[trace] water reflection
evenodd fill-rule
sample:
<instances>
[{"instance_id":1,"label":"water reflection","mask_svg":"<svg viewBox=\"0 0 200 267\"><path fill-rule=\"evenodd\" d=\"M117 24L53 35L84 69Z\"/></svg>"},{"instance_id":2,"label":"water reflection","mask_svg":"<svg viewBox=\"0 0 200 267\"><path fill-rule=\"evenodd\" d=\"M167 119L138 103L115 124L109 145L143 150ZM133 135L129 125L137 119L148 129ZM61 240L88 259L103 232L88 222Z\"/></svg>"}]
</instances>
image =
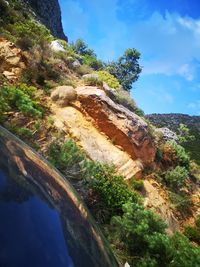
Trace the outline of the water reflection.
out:
<instances>
[{"instance_id":1,"label":"water reflection","mask_svg":"<svg viewBox=\"0 0 200 267\"><path fill-rule=\"evenodd\" d=\"M70 185L49 165L29 148L0 127L0 149L1 153L0 162L0 266L7 267L39 266L57 267L61 266L94 267L118 266L109 249L84 206L79 200Z\"/></svg>"}]
</instances>

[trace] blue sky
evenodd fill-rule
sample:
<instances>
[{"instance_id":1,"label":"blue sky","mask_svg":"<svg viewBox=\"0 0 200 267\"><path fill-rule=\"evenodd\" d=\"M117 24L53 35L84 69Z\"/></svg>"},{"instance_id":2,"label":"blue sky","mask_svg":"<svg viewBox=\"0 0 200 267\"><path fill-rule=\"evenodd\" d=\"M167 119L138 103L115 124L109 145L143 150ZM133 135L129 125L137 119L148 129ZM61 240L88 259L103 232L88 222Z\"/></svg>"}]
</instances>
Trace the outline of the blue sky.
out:
<instances>
[{"instance_id":1,"label":"blue sky","mask_svg":"<svg viewBox=\"0 0 200 267\"><path fill-rule=\"evenodd\" d=\"M141 52L141 58L140 63L143 68L142 74L139 79L133 86L131 94L139 106L147 113L183 113L195 115L200 115L200 10L200 0L88 0L59 0L62 12L64 30L70 41L74 41L79 38L83 38L89 46L94 49L98 57L106 61L113 60L122 55L125 49L131 47L135 48Z\"/></svg>"}]
</instances>

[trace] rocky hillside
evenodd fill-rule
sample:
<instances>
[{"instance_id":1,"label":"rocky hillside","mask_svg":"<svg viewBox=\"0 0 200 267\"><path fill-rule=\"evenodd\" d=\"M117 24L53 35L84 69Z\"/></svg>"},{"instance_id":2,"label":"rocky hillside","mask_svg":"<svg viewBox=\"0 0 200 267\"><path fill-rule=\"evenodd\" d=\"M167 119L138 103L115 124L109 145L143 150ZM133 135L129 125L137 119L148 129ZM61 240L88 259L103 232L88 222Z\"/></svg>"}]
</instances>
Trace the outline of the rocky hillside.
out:
<instances>
[{"instance_id":1,"label":"rocky hillside","mask_svg":"<svg viewBox=\"0 0 200 267\"><path fill-rule=\"evenodd\" d=\"M4 11L0 16L0 27L1 31L0 46L0 123L35 149L61 171L65 178L72 183L89 208L95 219L110 242L121 267L127 261L133 266L180 266L187 267L200 265L199 250L200 237L194 233L198 232L199 192L200 171L198 166L192 162L183 147L174 142L169 142L162 140L150 123L145 119L143 114L129 94L120 83L119 76L112 74L88 46L79 40L76 45L69 44L63 40L56 40L49 30L35 16L27 5L19 1L8 1L0 0L0 4ZM53 1L36 1L43 10ZM189 233L185 231L191 226ZM177 231L181 233L172 235Z\"/></svg>"},{"instance_id":2,"label":"rocky hillside","mask_svg":"<svg viewBox=\"0 0 200 267\"><path fill-rule=\"evenodd\" d=\"M187 142L184 146L191 154L191 157L197 161L200 165L200 116L191 116L184 114L151 114L146 116L150 121L151 123L157 127L166 127L176 132L178 128L181 123L186 125L190 130L190 133L195 136L195 140Z\"/></svg>"},{"instance_id":3,"label":"rocky hillside","mask_svg":"<svg viewBox=\"0 0 200 267\"><path fill-rule=\"evenodd\" d=\"M26 3L31 6L40 21L51 31L52 35L56 37L67 41L67 38L64 33L63 30L61 19L61 12L58 0L42 0L44 1L38 0L22 0Z\"/></svg>"}]
</instances>

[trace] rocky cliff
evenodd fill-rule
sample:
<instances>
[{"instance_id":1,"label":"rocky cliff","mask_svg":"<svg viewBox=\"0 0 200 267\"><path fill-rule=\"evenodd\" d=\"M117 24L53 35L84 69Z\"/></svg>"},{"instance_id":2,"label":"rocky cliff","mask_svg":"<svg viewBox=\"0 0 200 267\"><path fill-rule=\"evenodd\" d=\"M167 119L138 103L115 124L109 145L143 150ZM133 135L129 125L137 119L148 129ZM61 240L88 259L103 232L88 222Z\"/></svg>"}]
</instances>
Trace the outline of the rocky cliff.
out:
<instances>
[{"instance_id":1,"label":"rocky cliff","mask_svg":"<svg viewBox=\"0 0 200 267\"><path fill-rule=\"evenodd\" d=\"M68 40L64 33L62 24L61 19L61 12L58 0L23 0L30 5L36 14L39 20L51 31L52 35L56 37L67 41Z\"/></svg>"},{"instance_id":2,"label":"rocky cliff","mask_svg":"<svg viewBox=\"0 0 200 267\"><path fill-rule=\"evenodd\" d=\"M185 144L184 145L186 149L190 152L193 159L195 159L200 165L200 116L191 116L184 114L151 114L146 116L150 121L153 124L157 127L166 127L175 132L176 132L180 124L180 123L184 124L190 129L190 133L195 136L195 140L189 142Z\"/></svg>"}]
</instances>

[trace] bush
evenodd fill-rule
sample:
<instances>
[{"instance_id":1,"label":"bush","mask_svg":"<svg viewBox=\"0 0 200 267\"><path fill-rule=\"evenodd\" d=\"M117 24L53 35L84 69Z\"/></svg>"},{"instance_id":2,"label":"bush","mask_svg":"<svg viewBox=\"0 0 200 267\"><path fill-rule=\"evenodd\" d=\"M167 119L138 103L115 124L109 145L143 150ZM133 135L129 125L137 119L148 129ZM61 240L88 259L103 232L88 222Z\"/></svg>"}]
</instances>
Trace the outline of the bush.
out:
<instances>
[{"instance_id":1,"label":"bush","mask_svg":"<svg viewBox=\"0 0 200 267\"><path fill-rule=\"evenodd\" d=\"M198 243L196 244L200 245L200 215L198 215L195 220L195 225L193 226L186 226L184 232L185 235L193 242Z\"/></svg>"},{"instance_id":2,"label":"bush","mask_svg":"<svg viewBox=\"0 0 200 267\"><path fill-rule=\"evenodd\" d=\"M108 86L112 88L116 89L120 88L120 84L116 78L108 72L106 71L98 71L96 72L98 75L99 79L103 82L107 83Z\"/></svg>"},{"instance_id":3,"label":"bush","mask_svg":"<svg viewBox=\"0 0 200 267\"><path fill-rule=\"evenodd\" d=\"M165 180L167 185L173 190L177 190L181 187L185 185L185 180L187 177L189 173L185 167L177 166L175 169L167 171L165 174Z\"/></svg>"},{"instance_id":4,"label":"bush","mask_svg":"<svg viewBox=\"0 0 200 267\"><path fill-rule=\"evenodd\" d=\"M86 74L90 74L92 71L91 67L90 67L87 65L82 65L78 67L74 70L81 76L82 76Z\"/></svg>"},{"instance_id":5,"label":"bush","mask_svg":"<svg viewBox=\"0 0 200 267\"><path fill-rule=\"evenodd\" d=\"M42 116L42 111L38 104L34 101L33 97L29 96L33 93L33 87L29 87L22 84L21 88L20 85L16 86L9 86L9 85L1 87L0 94L0 120L3 121L6 117L6 113L9 111L16 110L20 111L24 114L29 116L40 117ZM25 88L27 88L27 92L25 92Z\"/></svg>"},{"instance_id":6,"label":"bush","mask_svg":"<svg viewBox=\"0 0 200 267\"><path fill-rule=\"evenodd\" d=\"M102 87L103 85L102 81L100 80L98 79L100 78L94 77L86 77L88 78L84 78L84 84L87 86L93 86Z\"/></svg>"},{"instance_id":7,"label":"bush","mask_svg":"<svg viewBox=\"0 0 200 267\"><path fill-rule=\"evenodd\" d=\"M200 249L192 245L186 237L181 234L177 233L170 237L165 234L165 224L156 216L150 211L135 203L128 202L123 207L123 215L112 217L111 226L107 228L107 233L116 250L123 251L123 254L127 255L128 261L131 266L142 267L140 266L153 267L161 267L159 266L168 267L197 267L200 263Z\"/></svg>"},{"instance_id":8,"label":"bush","mask_svg":"<svg viewBox=\"0 0 200 267\"><path fill-rule=\"evenodd\" d=\"M96 56L86 55L85 54L82 58L83 65L84 64L90 66L92 69L97 70L98 70L103 68L103 62L101 60L97 60Z\"/></svg>"},{"instance_id":9,"label":"bush","mask_svg":"<svg viewBox=\"0 0 200 267\"><path fill-rule=\"evenodd\" d=\"M18 38L18 42L20 45L20 39L22 44L22 39L23 40L25 40L23 42L28 42L30 46L30 47L28 45L27 49L30 48L34 45L44 41L49 42L53 40L53 38L48 29L44 26L34 21L28 20L24 21L26 22L16 22L12 27L11 33L12 33Z\"/></svg>"},{"instance_id":10,"label":"bush","mask_svg":"<svg viewBox=\"0 0 200 267\"><path fill-rule=\"evenodd\" d=\"M133 177L130 181L129 183L133 188L134 190L141 191L144 189L144 184L142 180L138 180Z\"/></svg>"},{"instance_id":11,"label":"bush","mask_svg":"<svg viewBox=\"0 0 200 267\"><path fill-rule=\"evenodd\" d=\"M115 245L119 246L131 256L130 262L131 266L146 266L141 264L147 261L148 263L150 259L156 263L159 261L161 265L151 265L154 266L162 266L161 262L165 263L168 256L166 252L169 247L169 242L167 237L164 233L165 228L165 224L156 216L149 210L145 210L143 206L139 205L136 203L127 202L127 203L123 205L123 215L113 217L111 223L111 227L108 229L110 238ZM148 261L146 258L150 258Z\"/></svg>"},{"instance_id":12,"label":"bush","mask_svg":"<svg viewBox=\"0 0 200 267\"><path fill-rule=\"evenodd\" d=\"M26 138L31 138L33 135L32 131L30 129L23 127L18 129L16 130L18 131L16 131L19 136Z\"/></svg>"},{"instance_id":13,"label":"bush","mask_svg":"<svg viewBox=\"0 0 200 267\"><path fill-rule=\"evenodd\" d=\"M114 168L98 163L89 162L87 165L87 170L89 170L88 176L88 183L89 187L93 189L95 193L99 195L101 203L102 203L105 209L109 210L110 217L117 214L121 213L123 204L124 204L129 200L134 202L138 200L138 196L134 192L130 190L123 177L116 174Z\"/></svg>"},{"instance_id":14,"label":"bush","mask_svg":"<svg viewBox=\"0 0 200 267\"><path fill-rule=\"evenodd\" d=\"M166 162L171 165L178 165L183 166L188 169L189 169L189 166L190 158L183 147L179 145L175 142L173 141L169 141L160 147L160 148L162 155L163 161Z\"/></svg>"},{"instance_id":15,"label":"bush","mask_svg":"<svg viewBox=\"0 0 200 267\"><path fill-rule=\"evenodd\" d=\"M191 198L188 196L183 195L174 193L171 192L169 196L170 197L170 201L171 201L175 209L181 213L183 215L181 216L189 215L191 213L191 209L193 205Z\"/></svg>"},{"instance_id":16,"label":"bush","mask_svg":"<svg viewBox=\"0 0 200 267\"><path fill-rule=\"evenodd\" d=\"M73 176L73 178L80 178L78 177L80 170L81 172L81 162L85 160L85 156L84 155L72 140L68 140L63 143L55 142L51 143L48 149L48 160L61 171L65 174Z\"/></svg>"}]
</instances>

